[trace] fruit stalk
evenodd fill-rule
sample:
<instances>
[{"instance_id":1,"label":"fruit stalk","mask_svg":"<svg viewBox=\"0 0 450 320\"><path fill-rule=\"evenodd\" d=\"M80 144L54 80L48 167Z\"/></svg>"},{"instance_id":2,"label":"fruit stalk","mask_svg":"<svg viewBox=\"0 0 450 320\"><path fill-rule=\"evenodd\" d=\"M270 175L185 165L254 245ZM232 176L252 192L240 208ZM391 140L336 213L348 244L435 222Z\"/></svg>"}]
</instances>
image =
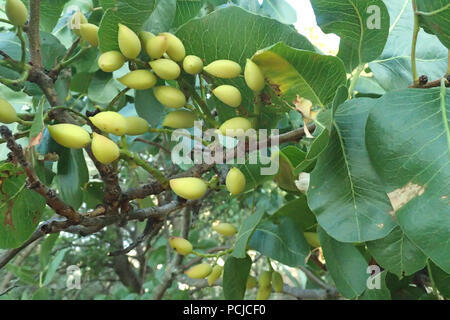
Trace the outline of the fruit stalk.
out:
<instances>
[{"instance_id":1,"label":"fruit stalk","mask_svg":"<svg viewBox=\"0 0 450 320\"><path fill-rule=\"evenodd\" d=\"M124 159L125 160L130 160L134 161L137 165L141 167L153 176L164 188L168 188L168 181L164 175L162 175L160 171L152 166L137 155L130 152L126 150L121 149L120 152L120 158Z\"/></svg>"}]
</instances>

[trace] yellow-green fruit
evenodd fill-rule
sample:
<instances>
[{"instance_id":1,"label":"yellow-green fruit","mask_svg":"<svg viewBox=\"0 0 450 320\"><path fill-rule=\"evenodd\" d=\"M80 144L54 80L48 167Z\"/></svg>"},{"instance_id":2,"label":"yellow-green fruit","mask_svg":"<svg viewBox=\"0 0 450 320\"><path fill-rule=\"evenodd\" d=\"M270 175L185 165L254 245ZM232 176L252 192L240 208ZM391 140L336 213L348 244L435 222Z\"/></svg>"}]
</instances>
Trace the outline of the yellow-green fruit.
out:
<instances>
[{"instance_id":1,"label":"yellow-green fruit","mask_svg":"<svg viewBox=\"0 0 450 320\"><path fill-rule=\"evenodd\" d=\"M267 271L267 270L262 272L258 279L259 286L262 287L267 287L271 286L272 275L272 271Z\"/></svg>"},{"instance_id":2,"label":"yellow-green fruit","mask_svg":"<svg viewBox=\"0 0 450 320\"><path fill-rule=\"evenodd\" d=\"M116 112L108 111L104 111L106 112L101 112L94 116L89 118L92 123L99 129L105 132L113 134L117 136L121 136L126 134L127 128L127 123L125 118L120 114Z\"/></svg>"},{"instance_id":3,"label":"yellow-green fruit","mask_svg":"<svg viewBox=\"0 0 450 320\"><path fill-rule=\"evenodd\" d=\"M204 263L193 266L184 273L189 277L195 279L200 279L205 278L211 274L213 268L209 264L205 263Z\"/></svg>"},{"instance_id":4,"label":"yellow-green fruit","mask_svg":"<svg viewBox=\"0 0 450 320\"><path fill-rule=\"evenodd\" d=\"M232 168L228 173L226 179L226 185L227 189L232 195L236 195L239 194L244 191L246 184L246 179L244 174L237 168Z\"/></svg>"},{"instance_id":5,"label":"yellow-green fruit","mask_svg":"<svg viewBox=\"0 0 450 320\"><path fill-rule=\"evenodd\" d=\"M159 77L165 80L173 80L177 79L180 75L181 71L179 65L175 62L169 59L163 59L165 58L161 59L155 60L149 63L151 67L158 77Z\"/></svg>"},{"instance_id":6,"label":"yellow-green fruit","mask_svg":"<svg viewBox=\"0 0 450 320\"><path fill-rule=\"evenodd\" d=\"M107 72L113 72L119 69L124 65L125 61L125 59L122 54L118 51L110 51L104 53L100 56L98 61L98 65L102 71Z\"/></svg>"},{"instance_id":7,"label":"yellow-green fruit","mask_svg":"<svg viewBox=\"0 0 450 320\"><path fill-rule=\"evenodd\" d=\"M213 226L212 229L222 235L227 236L232 236L236 234L237 232L237 228L231 224L227 223L220 223L220 224Z\"/></svg>"},{"instance_id":8,"label":"yellow-green fruit","mask_svg":"<svg viewBox=\"0 0 450 320\"><path fill-rule=\"evenodd\" d=\"M255 277L251 276L249 276L247 280L246 287L246 289L252 289L256 287L257 287L257 281Z\"/></svg>"},{"instance_id":9,"label":"yellow-green fruit","mask_svg":"<svg viewBox=\"0 0 450 320\"><path fill-rule=\"evenodd\" d=\"M9 21L14 25L19 26L24 26L26 22L28 19L28 11L26 7L21 0L7 0L6 2L5 11Z\"/></svg>"},{"instance_id":10,"label":"yellow-green fruit","mask_svg":"<svg viewBox=\"0 0 450 320\"><path fill-rule=\"evenodd\" d=\"M57 143L67 148L80 149L88 145L91 140L89 133L84 129L78 126L71 124L56 124L58 125L48 126L48 129L51 136Z\"/></svg>"},{"instance_id":11,"label":"yellow-green fruit","mask_svg":"<svg viewBox=\"0 0 450 320\"><path fill-rule=\"evenodd\" d=\"M229 79L234 78L239 76L242 70L239 64L233 61L229 60L216 60L205 67L204 70L208 73L216 77L220 78Z\"/></svg>"},{"instance_id":12,"label":"yellow-green fruit","mask_svg":"<svg viewBox=\"0 0 450 320\"><path fill-rule=\"evenodd\" d=\"M127 117L125 118L127 127L126 134L127 135L133 136L142 135L148 132L149 128L149 124L146 120L142 118L137 116L132 116L134 117Z\"/></svg>"},{"instance_id":13,"label":"yellow-green fruit","mask_svg":"<svg viewBox=\"0 0 450 320\"><path fill-rule=\"evenodd\" d=\"M158 35L150 39L146 42L145 49L148 55L153 59L157 59L161 58L168 48L168 42L167 37L162 35Z\"/></svg>"},{"instance_id":14,"label":"yellow-green fruit","mask_svg":"<svg viewBox=\"0 0 450 320\"><path fill-rule=\"evenodd\" d=\"M193 112L186 110L178 110L170 113L166 116L164 120L162 125L168 127L176 129L187 128L192 128L197 117Z\"/></svg>"},{"instance_id":15,"label":"yellow-green fruit","mask_svg":"<svg viewBox=\"0 0 450 320\"><path fill-rule=\"evenodd\" d=\"M242 134L243 133L238 130L243 130L244 132L252 128L252 124L251 123L248 119L241 117L237 117L230 119L225 122L221 125L219 129L223 136L238 136Z\"/></svg>"},{"instance_id":16,"label":"yellow-green fruit","mask_svg":"<svg viewBox=\"0 0 450 320\"><path fill-rule=\"evenodd\" d=\"M310 246L316 248L321 246L319 240L317 233L311 232L305 232L304 234L305 238Z\"/></svg>"},{"instance_id":17,"label":"yellow-green fruit","mask_svg":"<svg viewBox=\"0 0 450 320\"><path fill-rule=\"evenodd\" d=\"M186 73L193 75L195 75L201 73L203 69L203 61L198 57L193 55L189 55L184 58L183 63L183 67Z\"/></svg>"},{"instance_id":18,"label":"yellow-green fruit","mask_svg":"<svg viewBox=\"0 0 450 320\"><path fill-rule=\"evenodd\" d=\"M273 272L272 275L272 286L275 292L279 293L283 291L284 282L282 277L280 273L276 272Z\"/></svg>"},{"instance_id":19,"label":"yellow-green fruit","mask_svg":"<svg viewBox=\"0 0 450 320\"><path fill-rule=\"evenodd\" d=\"M256 92L257 92L261 91L264 87L265 85L265 81L264 76L259 66L249 59L247 59L246 68L245 66L244 76L247 86L252 90Z\"/></svg>"},{"instance_id":20,"label":"yellow-green fruit","mask_svg":"<svg viewBox=\"0 0 450 320\"><path fill-rule=\"evenodd\" d=\"M220 277L222 275L223 267L218 265L215 265L212 270L211 274L207 277L207 279L209 286L212 286Z\"/></svg>"},{"instance_id":21,"label":"yellow-green fruit","mask_svg":"<svg viewBox=\"0 0 450 320\"><path fill-rule=\"evenodd\" d=\"M119 158L120 152L119 148L116 143L104 136L94 132L91 146L92 152L97 160L98 161L103 164L109 164L113 162Z\"/></svg>"},{"instance_id":22,"label":"yellow-green fruit","mask_svg":"<svg viewBox=\"0 0 450 320\"><path fill-rule=\"evenodd\" d=\"M184 45L180 39L174 35L170 33L162 33L159 35L165 36L167 39L168 46L166 52L171 59L177 62L182 62L186 54Z\"/></svg>"},{"instance_id":23,"label":"yellow-green fruit","mask_svg":"<svg viewBox=\"0 0 450 320\"><path fill-rule=\"evenodd\" d=\"M141 51L142 47L141 48L141 43L138 36L129 28L123 24L119 24L118 38L118 42L121 53L128 59L136 59L139 55Z\"/></svg>"},{"instance_id":24,"label":"yellow-green fruit","mask_svg":"<svg viewBox=\"0 0 450 320\"><path fill-rule=\"evenodd\" d=\"M207 190L207 184L202 179L193 177L188 177L184 178L178 178L170 180L169 183L171 188L176 194L182 198L189 200L197 200L203 197Z\"/></svg>"},{"instance_id":25,"label":"yellow-green fruit","mask_svg":"<svg viewBox=\"0 0 450 320\"><path fill-rule=\"evenodd\" d=\"M91 46L96 47L97 47L99 43L99 39L98 34L99 27L93 24L87 23L80 25L80 30L82 39L88 42Z\"/></svg>"},{"instance_id":26,"label":"yellow-green fruit","mask_svg":"<svg viewBox=\"0 0 450 320\"><path fill-rule=\"evenodd\" d=\"M163 105L170 108L180 108L186 105L186 98L183 92L176 88L168 86L159 86L154 88L154 93L157 100Z\"/></svg>"},{"instance_id":27,"label":"yellow-green fruit","mask_svg":"<svg viewBox=\"0 0 450 320\"><path fill-rule=\"evenodd\" d=\"M240 92L236 87L229 85L221 85L213 90L212 93L221 101L227 105L234 108L239 107L242 102L242 97Z\"/></svg>"},{"instance_id":28,"label":"yellow-green fruit","mask_svg":"<svg viewBox=\"0 0 450 320\"><path fill-rule=\"evenodd\" d=\"M139 33L139 37L141 41L141 47L145 48L149 40L155 37L156 36L152 33L147 31L142 31Z\"/></svg>"},{"instance_id":29,"label":"yellow-green fruit","mask_svg":"<svg viewBox=\"0 0 450 320\"><path fill-rule=\"evenodd\" d=\"M272 287L270 285L266 287L259 287L256 298L256 300L265 300L269 299L270 296L272 291Z\"/></svg>"},{"instance_id":30,"label":"yellow-green fruit","mask_svg":"<svg viewBox=\"0 0 450 320\"><path fill-rule=\"evenodd\" d=\"M183 238L179 237L170 237L168 241L170 245L178 254L183 255L187 255L191 253L193 249L193 247L191 243L187 240Z\"/></svg>"},{"instance_id":31,"label":"yellow-green fruit","mask_svg":"<svg viewBox=\"0 0 450 320\"><path fill-rule=\"evenodd\" d=\"M82 12L78 10L72 17L70 22L70 26L75 34L78 36L81 36L80 27L83 24L88 23L88 21L87 19Z\"/></svg>"},{"instance_id":32,"label":"yellow-green fruit","mask_svg":"<svg viewBox=\"0 0 450 320\"><path fill-rule=\"evenodd\" d=\"M3 123L8 124L13 123L18 121L19 119L15 110L11 104L7 101L3 99L0 98L0 122Z\"/></svg>"},{"instance_id":33,"label":"yellow-green fruit","mask_svg":"<svg viewBox=\"0 0 450 320\"><path fill-rule=\"evenodd\" d=\"M136 70L129 73L122 77L117 79L120 82L125 86L132 89L141 90L145 90L154 87L157 82L157 78L153 73L148 70Z\"/></svg>"}]
</instances>

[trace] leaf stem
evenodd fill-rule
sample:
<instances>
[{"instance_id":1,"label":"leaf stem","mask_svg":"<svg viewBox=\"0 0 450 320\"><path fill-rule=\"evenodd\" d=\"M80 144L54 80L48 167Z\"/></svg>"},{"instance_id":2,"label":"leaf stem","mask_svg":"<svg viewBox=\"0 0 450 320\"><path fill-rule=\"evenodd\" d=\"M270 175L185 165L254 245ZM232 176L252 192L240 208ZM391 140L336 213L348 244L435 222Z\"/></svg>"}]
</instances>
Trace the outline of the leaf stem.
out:
<instances>
[{"instance_id":1,"label":"leaf stem","mask_svg":"<svg viewBox=\"0 0 450 320\"><path fill-rule=\"evenodd\" d=\"M26 46L25 39L24 39L22 27L19 26L17 29L17 35L21 43L21 62L20 62L22 67L24 66L26 57Z\"/></svg>"},{"instance_id":2,"label":"leaf stem","mask_svg":"<svg viewBox=\"0 0 450 320\"><path fill-rule=\"evenodd\" d=\"M439 299L439 296L438 291L436 286L435 281L433 277L431 269L430 261L428 258L427 263L427 269L430 280L432 286L433 294L437 298Z\"/></svg>"},{"instance_id":3,"label":"leaf stem","mask_svg":"<svg viewBox=\"0 0 450 320\"><path fill-rule=\"evenodd\" d=\"M353 75L351 81L349 89L349 99L351 99L354 97L354 93L356 86L357 83L364 69L364 65L359 65Z\"/></svg>"},{"instance_id":4,"label":"leaf stem","mask_svg":"<svg viewBox=\"0 0 450 320\"><path fill-rule=\"evenodd\" d=\"M199 257L204 258L218 258L224 256L233 252L233 250L232 248L218 253L217 254L211 253L213 254L205 254L198 252L194 250L191 253Z\"/></svg>"},{"instance_id":5,"label":"leaf stem","mask_svg":"<svg viewBox=\"0 0 450 320\"><path fill-rule=\"evenodd\" d=\"M420 31L419 17L417 13L416 1L412 0L413 9L414 13L414 27L412 43L411 54L411 62L413 81L414 85L420 84L419 83L419 79L417 71L416 53L416 49L417 45L418 35Z\"/></svg>"}]
</instances>

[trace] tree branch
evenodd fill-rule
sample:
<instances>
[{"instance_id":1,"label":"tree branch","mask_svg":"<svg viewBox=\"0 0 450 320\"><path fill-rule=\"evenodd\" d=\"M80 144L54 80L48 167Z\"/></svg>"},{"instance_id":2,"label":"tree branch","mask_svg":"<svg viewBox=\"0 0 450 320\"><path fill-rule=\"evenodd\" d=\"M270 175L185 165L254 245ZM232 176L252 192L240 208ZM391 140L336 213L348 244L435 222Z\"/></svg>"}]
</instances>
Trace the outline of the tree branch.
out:
<instances>
[{"instance_id":1,"label":"tree branch","mask_svg":"<svg viewBox=\"0 0 450 320\"><path fill-rule=\"evenodd\" d=\"M27 32L29 41L31 60L32 66L38 69L43 69L41 52L40 37L40 29L39 31L40 23L40 10L41 0L30 0L29 6L30 8L30 16L28 30Z\"/></svg>"}]
</instances>

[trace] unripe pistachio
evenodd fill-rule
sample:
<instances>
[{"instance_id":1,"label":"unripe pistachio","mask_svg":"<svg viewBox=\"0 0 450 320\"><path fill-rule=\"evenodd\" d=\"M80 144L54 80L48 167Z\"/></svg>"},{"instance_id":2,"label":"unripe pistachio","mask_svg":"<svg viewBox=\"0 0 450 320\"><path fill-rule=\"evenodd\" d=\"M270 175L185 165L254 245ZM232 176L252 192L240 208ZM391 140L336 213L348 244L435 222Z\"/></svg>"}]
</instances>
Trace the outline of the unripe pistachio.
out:
<instances>
[{"instance_id":1,"label":"unripe pistachio","mask_svg":"<svg viewBox=\"0 0 450 320\"><path fill-rule=\"evenodd\" d=\"M89 118L92 123L99 129L105 132L113 134L119 136L125 135L127 130L127 123L125 118L120 114L116 112L110 111L104 111L106 112L101 112L94 116Z\"/></svg>"},{"instance_id":2,"label":"unripe pistachio","mask_svg":"<svg viewBox=\"0 0 450 320\"><path fill-rule=\"evenodd\" d=\"M193 55L189 55L184 58L183 63L183 67L186 73L193 75L195 75L201 73L203 69L203 61L198 57Z\"/></svg>"},{"instance_id":3,"label":"unripe pistachio","mask_svg":"<svg viewBox=\"0 0 450 320\"><path fill-rule=\"evenodd\" d=\"M207 279L209 286L212 286L220 277L222 275L223 267L218 265L215 265L212 270L211 274L207 277Z\"/></svg>"},{"instance_id":4,"label":"unripe pistachio","mask_svg":"<svg viewBox=\"0 0 450 320\"><path fill-rule=\"evenodd\" d=\"M242 70L239 64L233 61L229 60L216 60L205 67L204 70L205 71L213 76L220 78L229 79L234 78L239 76Z\"/></svg>"},{"instance_id":5,"label":"unripe pistachio","mask_svg":"<svg viewBox=\"0 0 450 320\"><path fill-rule=\"evenodd\" d=\"M171 59L177 62L182 62L186 54L184 45L180 39L174 35L166 32L167 33L161 33L160 35L164 36L167 38L168 46L166 52Z\"/></svg>"},{"instance_id":6,"label":"unripe pistachio","mask_svg":"<svg viewBox=\"0 0 450 320\"><path fill-rule=\"evenodd\" d=\"M179 237L170 237L168 241L169 241L169 244L178 254L183 255L187 255L191 253L193 249L193 247L191 243L187 240L183 238Z\"/></svg>"},{"instance_id":7,"label":"unripe pistachio","mask_svg":"<svg viewBox=\"0 0 450 320\"><path fill-rule=\"evenodd\" d=\"M141 47L145 48L149 40L155 37L156 36L152 33L147 31L141 31L138 35L141 41Z\"/></svg>"},{"instance_id":8,"label":"unripe pistachio","mask_svg":"<svg viewBox=\"0 0 450 320\"><path fill-rule=\"evenodd\" d=\"M244 174L237 168L232 168L228 173L226 179L226 185L227 189L232 195L236 195L239 194L244 191L246 184L246 179Z\"/></svg>"},{"instance_id":9,"label":"unripe pistachio","mask_svg":"<svg viewBox=\"0 0 450 320\"><path fill-rule=\"evenodd\" d=\"M111 51L103 53L99 58L98 63L98 64L101 70L105 72L113 72L119 69L124 65L125 61L125 59L122 54L118 51Z\"/></svg>"},{"instance_id":10,"label":"unripe pistachio","mask_svg":"<svg viewBox=\"0 0 450 320\"><path fill-rule=\"evenodd\" d=\"M165 118L162 125L168 127L176 129L188 128L192 128L197 117L193 112L186 110L177 110L168 114Z\"/></svg>"},{"instance_id":11,"label":"unripe pistachio","mask_svg":"<svg viewBox=\"0 0 450 320\"><path fill-rule=\"evenodd\" d=\"M7 101L3 99L0 98L0 122L3 123L8 124L16 122L20 120L15 110L11 104Z\"/></svg>"},{"instance_id":12,"label":"unripe pistachio","mask_svg":"<svg viewBox=\"0 0 450 320\"><path fill-rule=\"evenodd\" d=\"M169 44L166 36L160 35L152 37L146 42L145 49L148 55L153 59L158 59L162 57L167 50Z\"/></svg>"},{"instance_id":13,"label":"unripe pistachio","mask_svg":"<svg viewBox=\"0 0 450 320\"><path fill-rule=\"evenodd\" d=\"M19 26L24 26L28 19L28 11L26 7L21 0L7 0L6 2L5 11L9 21L14 25Z\"/></svg>"},{"instance_id":14,"label":"unripe pistachio","mask_svg":"<svg viewBox=\"0 0 450 320\"><path fill-rule=\"evenodd\" d=\"M238 130L243 130L244 132L252 128L252 124L251 123L248 119L241 117L237 117L230 119L225 122L221 125L219 129L223 136L238 136L242 134L243 133Z\"/></svg>"},{"instance_id":15,"label":"unripe pistachio","mask_svg":"<svg viewBox=\"0 0 450 320\"><path fill-rule=\"evenodd\" d=\"M229 85L221 85L213 90L212 93L221 101L227 105L234 108L239 107L242 102L242 97L240 92L236 87Z\"/></svg>"},{"instance_id":16,"label":"unripe pistachio","mask_svg":"<svg viewBox=\"0 0 450 320\"><path fill-rule=\"evenodd\" d=\"M127 127L126 134L127 135L133 136L142 135L148 132L149 128L149 124L146 120L142 118L137 116L132 116L134 117L127 117L125 118Z\"/></svg>"},{"instance_id":17,"label":"unripe pistachio","mask_svg":"<svg viewBox=\"0 0 450 320\"><path fill-rule=\"evenodd\" d=\"M138 36L129 28L123 24L119 24L118 38L118 42L121 53L128 59L136 59L139 55L141 51L141 43Z\"/></svg>"},{"instance_id":18,"label":"unripe pistachio","mask_svg":"<svg viewBox=\"0 0 450 320\"><path fill-rule=\"evenodd\" d=\"M221 223L213 226L212 229L222 235L230 237L231 236L235 235L237 232L237 228L231 224L227 223Z\"/></svg>"},{"instance_id":19,"label":"unripe pistachio","mask_svg":"<svg viewBox=\"0 0 450 320\"><path fill-rule=\"evenodd\" d=\"M80 25L80 30L82 39L88 42L91 46L96 47L97 47L99 43L99 39L98 34L99 27L93 24L87 23Z\"/></svg>"},{"instance_id":20,"label":"unripe pistachio","mask_svg":"<svg viewBox=\"0 0 450 320\"><path fill-rule=\"evenodd\" d=\"M189 277L195 279L199 279L206 278L212 271L212 266L207 263L203 263L194 266L184 272Z\"/></svg>"},{"instance_id":21,"label":"unripe pistachio","mask_svg":"<svg viewBox=\"0 0 450 320\"><path fill-rule=\"evenodd\" d=\"M143 70L138 70L132 71L122 77L117 79L120 82L125 86L132 89L141 90L145 90L154 87L157 82L157 78L153 73L148 70L141 69Z\"/></svg>"},{"instance_id":22,"label":"unripe pistachio","mask_svg":"<svg viewBox=\"0 0 450 320\"><path fill-rule=\"evenodd\" d=\"M83 24L88 23L88 21L87 19L82 12L78 10L72 17L70 21L70 26L75 34L78 36L81 36L80 27Z\"/></svg>"},{"instance_id":23,"label":"unripe pistachio","mask_svg":"<svg viewBox=\"0 0 450 320\"><path fill-rule=\"evenodd\" d=\"M252 289L256 287L257 287L257 281L255 277L251 276L249 276L247 280L246 287L246 289Z\"/></svg>"},{"instance_id":24,"label":"unripe pistachio","mask_svg":"<svg viewBox=\"0 0 450 320\"><path fill-rule=\"evenodd\" d=\"M262 272L258 279L259 286L262 287L267 287L271 286L272 275L272 271L269 271L267 270Z\"/></svg>"},{"instance_id":25,"label":"unripe pistachio","mask_svg":"<svg viewBox=\"0 0 450 320\"><path fill-rule=\"evenodd\" d=\"M179 65L175 62L169 59L165 59L164 58L152 61L149 63L151 67L158 77L165 80L173 80L177 79L180 75L181 71Z\"/></svg>"},{"instance_id":26,"label":"unripe pistachio","mask_svg":"<svg viewBox=\"0 0 450 320\"><path fill-rule=\"evenodd\" d=\"M157 100L163 105L170 108L174 108L178 109L186 105L186 98L183 92L176 88L168 86L159 86L154 88L154 93Z\"/></svg>"},{"instance_id":27,"label":"unripe pistachio","mask_svg":"<svg viewBox=\"0 0 450 320\"><path fill-rule=\"evenodd\" d=\"M263 74L259 66L249 59L247 59L246 65L244 73L244 77L247 85L250 89L256 92L260 92L264 87L265 85L265 79Z\"/></svg>"},{"instance_id":28,"label":"unripe pistachio","mask_svg":"<svg viewBox=\"0 0 450 320\"><path fill-rule=\"evenodd\" d=\"M188 177L184 178L178 178L170 180L169 183L171 188L176 194L182 198L189 200L197 200L203 197L207 190L207 184L202 179L193 177Z\"/></svg>"},{"instance_id":29,"label":"unripe pistachio","mask_svg":"<svg viewBox=\"0 0 450 320\"><path fill-rule=\"evenodd\" d=\"M283 290L284 282L282 277L280 273L276 272L273 272L272 275L272 286L275 292L278 293L282 292Z\"/></svg>"},{"instance_id":30,"label":"unripe pistachio","mask_svg":"<svg viewBox=\"0 0 450 320\"><path fill-rule=\"evenodd\" d=\"M51 136L57 143L67 148L79 149L83 148L88 145L91 140L89 133L84 129L78 126L71 124L57 124L52 126L48 126L48 129Z\"/></svg>"},{"instance_id":31,"label":"unripe pistachio","mask_svg":"<svg viewBox=\"0 0 450 320\"><path fill-rule=\"evenodd\" d=\"M308 243L311 247L316 248L321 246L317 233L311 232L306 232L305 231L304 236Z\"/></svg>"},{"instance_id":32,"label":"unripe pistachio","mask_svg":"<svg viewBox=\"0 0 450 320\"><path fill-rule=\"evenodd\" d=\"M106 165L111 163L118 159L120 155L120 150L116 143L104 136L94 132L91 146L92 152L95 158L101 163Z\"/></svg>"},{"instance_id":33,"label":"unripe pistachio","mask_svg":"<svg viewBox=\"0 0 450 320\"><path fill-rule=\"evenodd\" d=\"M256 300L265 300L269 299L270 295L271 295L272 289L271 285L270 285L266 287L259 287L256 298Z\"/></svg>"}]
</instances>

